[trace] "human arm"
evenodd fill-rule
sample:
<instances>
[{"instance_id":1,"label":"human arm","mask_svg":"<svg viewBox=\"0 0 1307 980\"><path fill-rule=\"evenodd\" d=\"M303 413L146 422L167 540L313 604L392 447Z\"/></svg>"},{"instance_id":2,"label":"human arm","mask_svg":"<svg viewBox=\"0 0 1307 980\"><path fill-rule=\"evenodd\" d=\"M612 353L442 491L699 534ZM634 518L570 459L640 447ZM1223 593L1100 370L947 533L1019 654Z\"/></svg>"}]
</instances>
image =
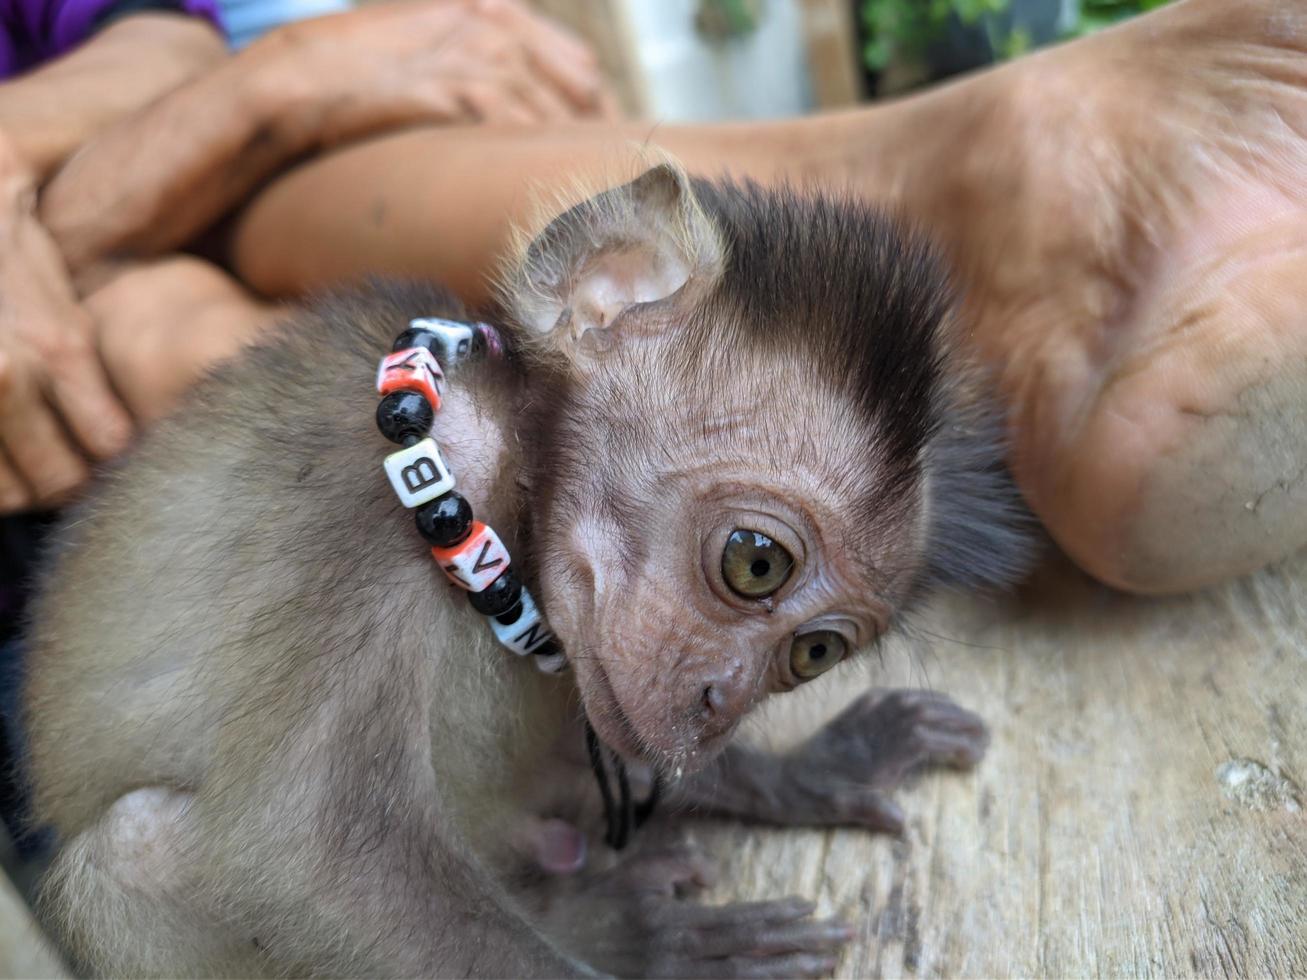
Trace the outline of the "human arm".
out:
<instances>
[{"instance_id":1,"label":"human arm","mask_svg":"<svg viewBox=\"0 0 1307 980\"><path fill-rule=\"evenodd\" d=\"M189 79L210 68L227 56L222 38L209 21L173 13L141 12L116 20L76 49L27 73L0 84L0 128L39 186L79 147L103 129Z\"/></svg>"},{"instance_id":2,"label":"human arm","mask_svg":"<svg viewBox=\"0 0 1307 980\"><path fill-rule=\"evenodd\" d=\"M510 0L415 0L377 6L280 28L216 68L169 93L147 111L108 132L68 163L43 193L41 216L76 272L107 255L156 255L186 243L281 167L305 155L373 133L421 122L496 120L521 124L604 114L608 108L594 56L577 40Z\"/></svg>"}]
</instances>

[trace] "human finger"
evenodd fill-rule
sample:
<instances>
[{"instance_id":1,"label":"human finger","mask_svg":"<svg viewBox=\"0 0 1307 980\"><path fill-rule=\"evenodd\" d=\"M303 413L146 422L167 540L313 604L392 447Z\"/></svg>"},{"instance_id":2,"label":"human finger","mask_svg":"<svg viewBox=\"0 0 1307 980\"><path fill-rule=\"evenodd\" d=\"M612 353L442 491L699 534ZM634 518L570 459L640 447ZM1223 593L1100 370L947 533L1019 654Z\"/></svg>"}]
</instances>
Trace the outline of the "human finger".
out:
<instances>
[{"instance_id":1,"label":"human finger","mask_svg":"<svg viewBox=\"0 0 1307 980\"><path fill-rule=\"evenodd\" d=\"M32 500L31 494L26 485L0 446L0 514L10 514L22 511L31 506Z\"/></svg>"},{"instance_id":2,"label":"human finger","mask_svg":"<svg viewBox=\"0 0 1307 980\"><path fill-rule=\"evenodd\" d=\"M6 454L31 492L36 505L50 505L63 500L89 478L89 467L64 431L50 406L33 391L18 398L9 398L5 404L3 426L0 436Z\"/></svg>"},{"instance_id":3,"label":"human finger","mask_svg":"<svg viewBox=\"0 0 1307 980\"><path fill-rule=\"evenodd\" d=\"M458 102L465 115L473 120L518 125L534 125L541 121L535 110L517 98L511 90L498 83L477 81L466 83L459 94Z\"/></svg>"},{"instance_id":4,"label":"human finger","mask_svg":"<svg viewBox=\"0 0 1307 980\"><path fill-rule=\"evenodd\" d=\"M586 45L560 26L515 5L508 5L501 16L501 21L511 28L521 40L528 59L535 72L574 108L586 112L593 112L598 105L603 82L596 58Z\"/></svg>"},{"instance_id":5,"label":"human finger","mask_svg":"<svg viewBox=\"0 0 1307 980\"><path fill-rule=\"evenodd\" d=\"M130 415L111 386L106 372L95 349L87 342L79 340L71 343L50 367L50 396L67 426L83 449L96 459L108 459L124 450L131 437L133 428Z\"/></svg>"}]
</instances>

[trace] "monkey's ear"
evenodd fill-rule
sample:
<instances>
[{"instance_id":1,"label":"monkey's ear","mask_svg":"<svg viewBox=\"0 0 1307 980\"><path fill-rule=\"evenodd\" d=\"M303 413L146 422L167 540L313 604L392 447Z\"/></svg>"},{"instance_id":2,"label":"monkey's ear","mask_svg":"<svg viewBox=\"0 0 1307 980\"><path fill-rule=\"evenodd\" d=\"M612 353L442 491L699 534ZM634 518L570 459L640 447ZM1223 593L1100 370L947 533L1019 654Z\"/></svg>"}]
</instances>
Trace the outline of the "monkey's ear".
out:
<instances>
[{"instance_id":1,"label":"monkey's ear","mask_svg":"<svg viewBox=\"0 0 1307 980\"><path fill-rule=\"evenodd\" d=\"M579 344L588 349L604 349L612 338L611 329L628 309L670 298L688 286L712 282L722 268L722 246L718 230L702 210L684 173L666 163L651 169L633 181L601 193L557 216L527 247L521 261L506 281L506 298L516 321L536 340L563 347Z\"/></svg>"}]
</instances>

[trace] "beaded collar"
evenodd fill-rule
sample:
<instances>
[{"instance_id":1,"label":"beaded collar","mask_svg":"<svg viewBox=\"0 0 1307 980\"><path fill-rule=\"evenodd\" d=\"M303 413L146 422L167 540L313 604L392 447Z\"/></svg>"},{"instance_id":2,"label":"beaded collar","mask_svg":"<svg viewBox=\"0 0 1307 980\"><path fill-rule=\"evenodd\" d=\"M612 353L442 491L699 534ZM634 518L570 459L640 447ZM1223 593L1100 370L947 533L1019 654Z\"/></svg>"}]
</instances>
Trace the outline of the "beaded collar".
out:
<instances>
[{"instance_id":1,"label":"beaded collar","mask_svg":"<svg viewBox=\"0 0 1307 980\"><path fill-rule=\"evenodd\" d=\"M384 469L403 506L414 510L417 529L431 546L432 554L452 584L465 591L473 608L487 617L498 642L516 654L533 657L537 669L556 674L568 668L567 657L512 567L510 555L493 529L474 518L470 503L453 488L456 481L430 431L445 387L442 364L452 369L474 355L503 356L503 343L496 329L485 323L466 323L436 318L414 318L379 364L375 386L382 397L376 411L377 427L388 440L404 447L384 458ZM598 738L587 718L585 725L587 755L602 798L607 826L605 840L619 851L652 813L660 794L660 783L655 773L648 798L640 804L633 800L624 762L613 752L610 762L617 791L615 798Z\"/></svg>"},{"instance_id":2,"label":"beaded collar","mask_svg":"<svg viewBox=\"0 0 1307 980\"><path fill-rule=\"evenodd\" d=\"M432 555L452 584L465 591L474 610L487 617L497 641L515 654L532 657L538 669L554 674L567 668L566 655L543 619L533 599L513 569L509 553L494 529L476 519L468 500L454 489L455 479L430 431L445 387L443 365L451 369L474 355L503 356L503 344L496 329L486 323L467 323L435 318L418 318L399 336L377 370L376 387L382 397L376 411L376 423L383 436L404 448L385 457L384 469L403 506L414 510L418 532L431 546Z\"/></svg>"}]
</instances>

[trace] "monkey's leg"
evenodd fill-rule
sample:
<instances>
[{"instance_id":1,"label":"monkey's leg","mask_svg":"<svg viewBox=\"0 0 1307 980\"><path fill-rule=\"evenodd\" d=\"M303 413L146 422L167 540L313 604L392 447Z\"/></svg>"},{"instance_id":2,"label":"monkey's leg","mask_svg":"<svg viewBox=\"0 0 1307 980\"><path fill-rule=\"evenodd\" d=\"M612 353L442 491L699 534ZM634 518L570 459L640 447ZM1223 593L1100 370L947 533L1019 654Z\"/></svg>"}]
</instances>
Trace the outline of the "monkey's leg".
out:
<instances>
[{"instance_id":1,"label":"monkey's leg","mask_svg":"<svg viewBox=\"0 0 1307 980\"><path fill-rule=\"evenodd\" d=\"M852 932L842 921L813 919L814 905L800 898L707 907L689 898L711 882L710 863L694 849L643 835L635 850L607 869L552 879L535 892L545 929L566 948L598 968L622 977L816 977L829 975L835 967L837 951L851 939Z\"/></svg>"},{"instance_id":2,"label":"monkey's leg","mask_svg":"<svg viewBox=\"0 0 1307 980\"><path fill-rule=\"evenodd\" d=\"M41 887L40 901L42 916L79 971L93 975L249 976L268 972L269 966L250 936L224 926L213 912L202 907L195 879L186 880L197 869L186 859L187 813L192 795L152 786L132 791L115 802L98 822L63 845Z\"/></svg>"},{"instance_id":3,"label":"monkey's leg","mask_svg":"<svg viewBox=\"0 0 1307 980\"><path fill-rule=\"evenodd\" d=\"M275 754L250 760L247 740L233 730L231 744L238 755L196 793L197 855L217 893L217 905L237 911L243 926L281 973L321 975L551 977L592 975L585 965L568 959L526 920L457 830L443 799L432 761L424 706L430 686L410 692L411 703L385 686L392 682L384 669L375 676L381 692L358 683L332 698L318 716L293 725Z\"/></svg>"},{"instance_id":4,"label":"monkey's leg","mask_svg":"<svg viewBox=\"0 0 1307 980\"><path fill-rule=\"evenodd\" d=\"M888 795L914 773L926 767L942 766L960 770L972 769L982 758L989 739L983 721L942 694L924 690L870 691L862 696L794 752L782 756L740 746L729 746L714 766L675 789L673 800L704 812L776 824L797 825L855 825L892 833L902 832L903 813Z\"/></svg>"}]
</instances>

